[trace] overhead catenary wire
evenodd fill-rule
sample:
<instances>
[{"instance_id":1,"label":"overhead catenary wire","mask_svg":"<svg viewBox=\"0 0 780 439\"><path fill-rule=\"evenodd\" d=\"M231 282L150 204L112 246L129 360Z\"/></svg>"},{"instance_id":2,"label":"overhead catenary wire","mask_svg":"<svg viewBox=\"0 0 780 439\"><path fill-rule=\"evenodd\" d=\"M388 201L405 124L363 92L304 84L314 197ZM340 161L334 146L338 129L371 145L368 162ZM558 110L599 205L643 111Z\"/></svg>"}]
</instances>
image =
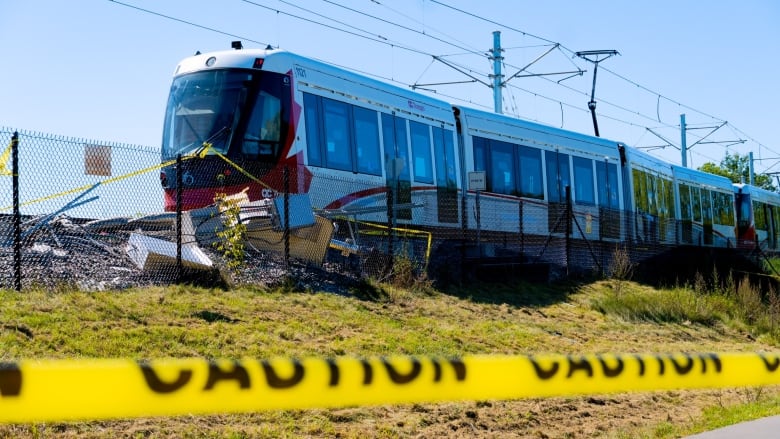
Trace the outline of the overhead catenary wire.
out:
<instances>
[{"instance_id":1,"label":"overhead catenary wire","mask_svg":"<svg viewBox=\"0 0 780 439\"><path fill-rule=\"evenodd\" d=\"M724 119L717 117L671 98L633 81L607 68L602 68L607 72L645 91L658 97L659 101L663 99L675 104L682 108L684 108L717 121L725 121ZM524 31L502 23L492 20L471 12L449 5L437 0L428 0L431 2L469 16L473 18L493 24L519 33L522 35L531 37L549 43L554 43L553 41ZM764 148L771 151L768 147L737 129L737 130L752 142L757 144L760 148ZM573 54L576 52L561 44L561 48ZM656 119L660 122L660 116Z\"/></svg>"},{"instance_id":2,"label":"overhead catenary wire","mask_svg":"<svg viewBox=\"0 0 780 439\"><path fill-rule=\"evenodd\" d=\"M415 54L435 58L439 55L391 40L387 37L335 19L325 14L315 12L283 0L280 0L283 4L297 8L338 24L337 26L295 14L251 0L239 0L245 3L343 33L385 45ZM659 108L662 99L680 107L716 121L725 120L668 97L636 82L607 68L602 69L608 73L656 97L658 102L654 117L607 100L599 99L606 105L640 118L662 123ZM366 12L340 4L332 0L322 0L326 3L382 22L453 47L470 55L486 56L485 52L467 47L464 43L454 44L452 38L443 39L423 30L418 30ZM437 0L429 0L430 2L476 19L490 23L545 43L558 45L560 50L571 54L576 53L564 45L462 9L451 6ZM174 17L115 0L108 0L113 3L205 30L263 45L268 44L250 38L219 30L213 27ZM531 92L520 87L516 88L537 97L541 97L558 103L560 107L580 108L537 92ZM348 69L410 87L415 86L393 78L387 78L372 72L360 71L348 66L340 66ZM759 146L759 154L761 148L777 153L729 123L731 128ZM615 116L598 113L603 117L633 127L644 126ZM476 105L485 108L489 107L463 98L442 93L437 90L438 95L452 98L458 101ZM558 85L574 93L585 95L585 93L569 86L543 77L547 81ZM465 65L458 66L474 74L490 76L490 73L476 71ZM398 14L407 16L380 2L372 0L374 4L380 5ZM679 125L663 124L668 128L679 129ZM509 63L505 65L515 67ZM563 111L560 118L563 120Z\"/></svg>"},{"instance_id":3,"label":"overhead catenary wire","mask_svg":"<svg viewBox=\"0 0 780 439\"><path fill-rule=\"evenodd\" d=\"M108 1L133 9L146 13L164 18L184 24L196 27L205 30L234 38L252 42L264 46L268 44L252 39L251 38L230 33L182 19L146 9L133 5L115 0L108 0Z\"/></svg>"}]
</instances>

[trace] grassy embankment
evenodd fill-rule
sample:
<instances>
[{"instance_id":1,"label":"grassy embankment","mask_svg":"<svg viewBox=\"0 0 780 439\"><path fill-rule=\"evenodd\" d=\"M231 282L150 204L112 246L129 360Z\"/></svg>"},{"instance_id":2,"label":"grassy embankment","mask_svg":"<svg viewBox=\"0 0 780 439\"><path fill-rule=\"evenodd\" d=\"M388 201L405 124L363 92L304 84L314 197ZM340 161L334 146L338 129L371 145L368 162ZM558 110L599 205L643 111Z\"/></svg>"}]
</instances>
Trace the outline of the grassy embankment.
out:
<instances>
[{"instance_id":1,"label":"grassy embankment","mask_svg":"<svg viewBox=\"0 0 780 439\"><path fill-rule=\"evenodd\" d=\"M589 353L743 351L774 350L780 341L780 302L776 291L761 291L734 278L708 283L701 277L689 284L660 290L629 281L631 267L623 267L610 279L578 284L498 284L436 292L427 282L408 278L401 286L368 282L347 295L255 288L216 290L185 286L91 293L65 288L58 291L31 290L20 293L1 291L0 359L119 357L139 359L178 357L235 358L249 357L370 356L397 354L452 356L475 353L527 354L532 353L579 354ZM507 401L489 401L379 407L69 423L0 426L0 436L45 437L369 437L450 436L475 437L675 437L780 412L780 390L772 388L707 391L684 391Z\"/></svg>"}]
</instances>

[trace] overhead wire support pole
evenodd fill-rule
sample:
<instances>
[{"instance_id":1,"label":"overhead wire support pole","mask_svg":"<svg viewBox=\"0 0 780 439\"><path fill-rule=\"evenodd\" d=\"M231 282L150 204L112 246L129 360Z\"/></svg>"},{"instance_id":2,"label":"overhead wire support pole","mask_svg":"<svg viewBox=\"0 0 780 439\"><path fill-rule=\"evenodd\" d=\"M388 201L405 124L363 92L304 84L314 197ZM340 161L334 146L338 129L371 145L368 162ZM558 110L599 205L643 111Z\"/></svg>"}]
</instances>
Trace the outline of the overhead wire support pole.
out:
<instances>
[{"instance_id":1,"label":"overhead wire support pole","mask_svg":"<svg viewBox=\"0 0 780 439\"><path fill-rule=\"evenodd\" d=\"M596 137L600 137L597 120L596 113L595 89L596 85L597 71L599 62L603 61L612 56L619 55L619 52L615 50L593 50L591 51L580 51L575 53L575 55L586 60L594 64L592 88L591 99L588 103L588 107L591 113L595 134ZM600 56L604 56L604 58L599 58Z\"/></svg>"},{"instance_id":2,"label":"overhead wire support pole","mask_svg":"<svg viewBox=\"0 0 780 439\"><path fill-rule=\"evenodd\" d=\"M469 81L452 81L426 84L416 83L410 86L413 89L422 89L435 92L435 90L424 88L428 86L447 85L470 83L477 82L488 87L493 89L494 105L494 111L499 114L503 114L502 105L502 88L505 87L510 80L523 77L533 77L553 75L571 75L557 82L559 83L564 80L577 75L581 75L586 71L581 69L573 71L546 73L531 73L523 74L531 66L535 64L549 54L554 50L559 48L560 44L556 43L549 49L505 80L502 71L502 66L504 58L501 54L503 50L500 45L500 31L493 31L494 43L488 54L488 58L493 61L493 73L488 75L491 81L487 82L466 70L468 69L458 66L446 60L440 56L432 55L433 59L440 62L466 76L472 79Z\"/></svg>"},{"instance_id":3,"label":"overhead wire support pole","mask_svg":"<svg viewBox=\"0 0 780 439\"><path fill-rule=\"evenodd\" d=\"M493 46L491 59L493 60L493 68L494 72L492 76L493 80L494 110L497 114L502 114L502 92L503 82L502 80L503 76L501 70L501 64L503 60L501 53L502 51L500 41L500 31L493 31Z\"/></svg>"},{"instance_id":4,"label":"overhead wire support pole","mask_svg":"<svg viewBox=\"0 0 780 439\"><path fill-rule=\"evenodd\" d=\"M680 116L681 138L681 166L687 168L687 135L686 120L686 116L683 112Z\"/></svg>"}]
</instances>

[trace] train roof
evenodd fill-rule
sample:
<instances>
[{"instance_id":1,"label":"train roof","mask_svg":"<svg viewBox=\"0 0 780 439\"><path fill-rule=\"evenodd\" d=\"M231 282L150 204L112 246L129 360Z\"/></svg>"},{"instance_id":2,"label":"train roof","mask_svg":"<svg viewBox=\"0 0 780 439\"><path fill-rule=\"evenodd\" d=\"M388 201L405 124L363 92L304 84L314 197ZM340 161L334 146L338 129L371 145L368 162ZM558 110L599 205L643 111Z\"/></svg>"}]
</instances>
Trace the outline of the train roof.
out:
<instances>
[{"instance_id":1,"label":"train roof","mask_svg":"<svg viewBox=\"0 0 780 439\"><path fill-rule=\"evenodd\" d=\"M677 180L689 184L693 183L697 185L709 186L711 188L718 188L724 190L731 191L733 184L731 180L726 177L705 172L676 165L672 165L672 170L674 175Z\"/></svg>"},{"instance_id":2,"label":"train roof","mask_svg":"<svg viewBox=\"0 0 780 439\"><path fill-rule=\"evenodd\" d=\"M774 205L780 205L780 194L752 185L741 183L732 184L735 192L747 193L750 194L753 200L763 202L770 203Z\"/></svg>"},{"instance_id":3,"label":"train roof","mask_svg":"<svg viewBox=\"0 0 780 439\"><path fill-rule=\"evenodd\" d=\"M672 164L657 157L635 148L627 148L626 156L631 168L640 168L644 171L651 172L657 174L662 174L668 177L672 177Z\"/></svg>"},{"instance_id":4,"label":"train roof","mask_svg":"<svg viewBox=\"0 0 780 439\"><path fill-rule=\"evenodd\" d=\"M454 119L450 103L424 94L339 67L311 58L281 49L241 49L217 51L199 54L183 59L177 66L174 76L211 69L240 68L289 73L297 66L305 68L308 73L305 77L297 76L296 81L310 84L316 88L341 87L344 95L351 94L357 99L378 102L392 101L393 108L445 120L454 124ZM350 87L344 87L345 83Z\"/></svg>"},{"instance_id":5,"label":"train roof","mask_svg":"<svg viewBox=\"0 0 780 439\"><path fill-rule=\"evenodd\" d=\"M476 132L492 134L496 137L506 137L508 141L514 141L525 144L532 144L536 146L545 146L552 149L565 145L570 148L575 148L605 157L614 158L618 157L617 141L588 135L514 117L495 113L464 106L454 105L461 117L465 122L466 129Z\"/></svg>"}]
</instances>

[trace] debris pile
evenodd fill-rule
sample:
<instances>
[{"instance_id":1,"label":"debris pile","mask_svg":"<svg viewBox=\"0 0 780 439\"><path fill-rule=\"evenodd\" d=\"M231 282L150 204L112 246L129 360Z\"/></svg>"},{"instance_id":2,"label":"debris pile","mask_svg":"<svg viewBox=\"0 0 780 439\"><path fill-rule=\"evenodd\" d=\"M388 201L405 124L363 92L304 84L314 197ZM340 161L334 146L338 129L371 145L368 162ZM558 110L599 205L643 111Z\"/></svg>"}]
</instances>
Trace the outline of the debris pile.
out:
<instances>
[{"instance_id":1,"label":"debris pile","mask_svg":"<svg viewBox=\"0 0 780 439\"><path fill-rule=\"evenodd\" d=\"M123 290L128 288L177 283L176 254L175 214L159 214L136 219L122 218L90 221L71 218L65 215L25 218L22 225L21 267L23 288L38 287L50 289L73 286L86 291ZM294 288L345 294L361 276L345 264L332 262L317 266L291 259L287 265L279 254L257 250L251 246L247 246L245 262L239 270L228 271L221 256L207 245L199 247L193 236L185 236L182 257L185 266L183 281L207 286L246 285L272 287L294 280ZM0 217L0 288L13 288L14 256L11 216Z\"/></svg>"}]
</instances>

